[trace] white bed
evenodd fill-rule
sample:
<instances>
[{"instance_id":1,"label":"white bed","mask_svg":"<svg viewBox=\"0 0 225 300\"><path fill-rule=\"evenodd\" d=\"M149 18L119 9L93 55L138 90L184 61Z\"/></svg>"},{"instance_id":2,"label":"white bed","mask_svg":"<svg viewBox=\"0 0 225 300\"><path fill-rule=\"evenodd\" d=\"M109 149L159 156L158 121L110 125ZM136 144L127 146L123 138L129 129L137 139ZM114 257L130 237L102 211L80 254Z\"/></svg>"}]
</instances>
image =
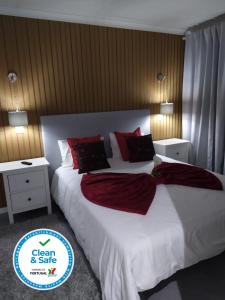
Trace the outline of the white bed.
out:
<instances>
[{"instance_id":1,"label":"white bed","mask_svg":"<svg viewBox=\"0 0 225 300\"><path fill-rule=\"evenodd\" d=\"M55 172L53 179L51 191L54 198L64 213L87 257L96 275L100 279L103 299L110 300L134 300L139 299L138 292L153 288L157 283L175 273L176 271L218 254L225 250L225 191L217 191L174 185L161 185L157 187L157 191L151 207L146 215L141 215L119 211L95 205L84 198L80 189L80 183L82 176L70 167L66 168L59 167ZM117 172L151 172L154 163L130 163L117 160L108 159L112 168L104 171ZM222 182L225 189L225 176L217 175ZM164 161L175 161L162 157Z\"/></svg>"}]
</instances>

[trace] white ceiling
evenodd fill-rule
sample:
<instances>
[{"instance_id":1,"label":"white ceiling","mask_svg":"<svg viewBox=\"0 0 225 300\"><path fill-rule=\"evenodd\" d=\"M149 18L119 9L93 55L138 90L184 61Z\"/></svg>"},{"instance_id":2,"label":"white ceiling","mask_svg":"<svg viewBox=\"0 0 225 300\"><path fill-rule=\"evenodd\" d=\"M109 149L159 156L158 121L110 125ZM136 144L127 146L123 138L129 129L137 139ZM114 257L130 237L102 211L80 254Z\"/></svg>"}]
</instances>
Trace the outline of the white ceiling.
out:
<instances>
[{"instance_id":1,"label":"white ceiling","mask_svg":"<svg viewBox=\"0 0 225 300\"><path fill-rule=\"evenodd\" d=\"M225 12L225 0L31 0L0 0L0 14L12 15L45 19L61 20L82 23L119 27L153 31L174 33L182 35L187 28L214 17Z\"/></svg>"}]
</instances>

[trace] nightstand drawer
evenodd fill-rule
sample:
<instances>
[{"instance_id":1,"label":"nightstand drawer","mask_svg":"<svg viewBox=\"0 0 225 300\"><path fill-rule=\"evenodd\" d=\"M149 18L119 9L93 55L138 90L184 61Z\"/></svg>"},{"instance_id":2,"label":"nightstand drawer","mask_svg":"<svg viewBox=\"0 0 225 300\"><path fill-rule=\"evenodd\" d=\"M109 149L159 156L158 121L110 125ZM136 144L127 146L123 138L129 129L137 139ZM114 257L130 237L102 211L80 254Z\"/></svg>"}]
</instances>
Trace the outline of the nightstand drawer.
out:
<instances>
[{"instance_id":1,"label":"nightstand drawer","mask_svg":"<svg viewBox=\"0 0 225 300\"><path fill-rule=\"evenodd\" d=\"M41 158L28 159L29 165L23 164L21 160L17 161L13 161L4 163L0 163L0 171L3 175L3 179L6 198L8 213L10 224L14 224L14 215L26 211L46 207L48 208L48 214L51 214L51 200L49 186L48 170L49 162L43 157L39 157Z\"/></svg>"},{"instance_id":2,"label":"nightstand drawer","mask_svg":"<svg viewBox=\"0 0 225 300\"><path fill-rule=\"evenodd\" d=\"M186 144L181 144L179 145L171 145L166 147L166 156L167 156L174 159L183 161L187 161L188 157L188 148Z\"/></svg>"},{"instance_id":3,"label":"nightstand drawer","mask_svg":"<svg viewBox=\"0 0 225 300\"><path fill-rule=\"evenodd\" d=\"M11 199L12 209L13 211L17 211L29 208L30 207L36 206L46 203L46 192L44 188L39 188L41 189L37 189L30 191L26 192L18 193L14 195L11 195Z\"/></svg>"},{"instance_id":4,"label":"nightstand drawer","mask_svg":"<svg viewBox=\"0 0 225 300\"><path fill-rule=\"evenodd\" d=\"M43 171L35 171L37 172L32 172L19 174L13 175L8 176L9 186L10 192L13 193L20 192L39 187L44 186L45 184L44 174Z\"/></svg>"},{"instance_id":5,"label":"nightstand drawer","mask_svg":"<svg viewBox=\"0 0 225 300\"><path fill-rule=\"evenodd\" d=\"M189 153L191 149L191 144L189 141L175 138L171 138L171 139L160 140L152 142L154 143L155 152L158 154L180 161L187 163L188 163Z\"/></svg>"}]
</instances>

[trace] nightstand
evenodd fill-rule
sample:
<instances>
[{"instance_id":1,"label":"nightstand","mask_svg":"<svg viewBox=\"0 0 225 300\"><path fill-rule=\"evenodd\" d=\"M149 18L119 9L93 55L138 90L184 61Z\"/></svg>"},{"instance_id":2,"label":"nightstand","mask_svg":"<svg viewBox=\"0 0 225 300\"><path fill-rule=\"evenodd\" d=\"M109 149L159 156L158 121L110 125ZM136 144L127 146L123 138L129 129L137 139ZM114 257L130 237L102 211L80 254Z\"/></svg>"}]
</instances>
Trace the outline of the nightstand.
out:
<instances>
[{"instance_id":1,"label":"nightstand","mask_svg":"<svg viewBox=\"0 0 225 300\"><path fill-rule=\"evenodd\" d=\"M48 207L48 214L51 214L51 202L49 186L48 172L48 168L49 162L43 157L41 158L29 159L25 161L33 163L30 166L21 164L21 161L15 161L3 163L0 163L0 171L3 175L3 179L6 198L7 205L10 224L14 224L14 214L15 214L35 209L43 207Z\"/></svg>"},{"instance_id":2,"label":"nightstand","mask_svg":"<svg viewBox=\"0 0 225 300\"><path fill-rule=\"evenodd\" d=\"M162 155L169 157L173 159L187 163L188 163L188 159L190 150L191 148L191 144L189 141L181 139L173 138L169 139L155 141L153 142L155 150L156 153Z\"/></svg>"}]
</instances>

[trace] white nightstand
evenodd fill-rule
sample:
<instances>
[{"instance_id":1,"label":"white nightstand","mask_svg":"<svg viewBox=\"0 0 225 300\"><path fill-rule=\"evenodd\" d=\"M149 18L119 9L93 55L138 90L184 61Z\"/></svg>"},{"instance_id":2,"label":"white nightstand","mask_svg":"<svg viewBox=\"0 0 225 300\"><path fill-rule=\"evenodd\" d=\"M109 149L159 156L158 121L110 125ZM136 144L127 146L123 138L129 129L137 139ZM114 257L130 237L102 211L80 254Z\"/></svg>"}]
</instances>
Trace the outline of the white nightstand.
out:
<instances>
[{"instance_id":1,"label":"white nightstand","mask_svg":"<svg viewBox=\"0 0 225 300\"><path fill-rule=\"evenodd\" d=\"M3 163L0 163L0 171L3 175L4 186L8 211L9 218L10 224L14 223L14 214L15 214L47 206L48 210L48 214L51 214L51 202L49 186L48 172L48 168L49 162L43 157L41 158L29 159L25 161L33 163L30 166L21 164L21 161L15 161Z\"/></svg>"},{"instance_id":2,"label":"white nightstand","mask_svg":"<svg viewBox=\"0 0 225 300\"><path fill-rule=\"evenodd\" d=\"M190 150L191 148L191 144L189 141L181 139L173 138L169 139L155 141L153 142L156 153L162 155L169 157L173 159L178 160L183 162L188 163L188 159Z\"/></svg>"}]
</instances>

